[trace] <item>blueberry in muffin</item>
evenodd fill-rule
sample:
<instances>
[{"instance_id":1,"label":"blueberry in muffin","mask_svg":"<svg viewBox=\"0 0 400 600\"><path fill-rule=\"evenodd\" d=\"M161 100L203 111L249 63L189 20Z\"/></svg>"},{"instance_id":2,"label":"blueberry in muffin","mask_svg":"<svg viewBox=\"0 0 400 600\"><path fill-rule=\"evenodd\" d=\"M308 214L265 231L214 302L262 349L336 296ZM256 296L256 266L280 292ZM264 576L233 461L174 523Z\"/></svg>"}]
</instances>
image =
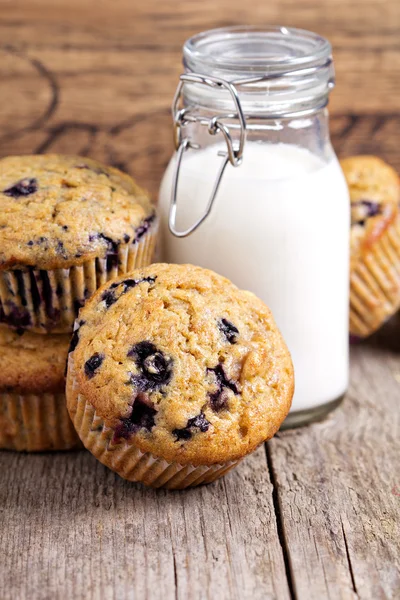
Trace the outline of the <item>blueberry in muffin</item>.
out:
<instances>
[{"instance_id":1,"label":"blueberry in muffin","mask_svg":"<svg viewBox=\"0 0 400 600\"><path fill-rule=\"evenodd\" d=\"M28 329L41 333L54 332L69 333L80 308L94 291L106 281L136 267L151 263L157 229L157 221L154 207L146 194L131 177L115 169L86 158L56 155L38 155L0 158L0 321L10 327Z\"/></svg>"},{"instance_id":2,"label":"blueberry in muffin","mask_svg":"<svg viewBox=\"0 0 400 600\"><path fill-rule=\"evenodd\" d=\"M351 203L351 232L350 236L351 254L350 285L350 335L361 338L368 336L380 327L400 307L400 253L399 178L394 169L376 156L356 156L341 160L341 165L349 187Z\"/></svg>"}]
</instances>

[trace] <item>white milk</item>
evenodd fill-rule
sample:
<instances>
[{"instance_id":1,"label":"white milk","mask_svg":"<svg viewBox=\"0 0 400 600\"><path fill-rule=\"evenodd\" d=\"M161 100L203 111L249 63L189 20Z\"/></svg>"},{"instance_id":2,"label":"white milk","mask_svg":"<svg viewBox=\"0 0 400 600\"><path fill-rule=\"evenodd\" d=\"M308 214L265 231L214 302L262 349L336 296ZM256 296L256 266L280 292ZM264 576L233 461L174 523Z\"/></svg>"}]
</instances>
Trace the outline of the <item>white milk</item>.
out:
<instances>
[{"instance_id":1,"label":"white milk","mask_svg":"<svg viewBox=\"0 0 400 600\"><path fill-rule=\"evenodd\" d=\"M295 369L295 392L292 411L309 409L337 399L344 393L348 385L349 225L349 202L347 188L337 160L333 158L327 165L307 150L293 145L246 142L243 164L236 168L228 164L211 214L197 231L186 238L178 239L168 232L168 215L171 191L172 161L164 177L160 192L160 207L163 225L164 259L170 262L198 264L224 275L241 288L251 290L270 307L291 352ZM216 152L224 147L213 146L203 150L190 150L186 155L180 172L178 192L178 229L186 228L202 214L213 184L220 159Z\"/></svg>"}]
</instances>

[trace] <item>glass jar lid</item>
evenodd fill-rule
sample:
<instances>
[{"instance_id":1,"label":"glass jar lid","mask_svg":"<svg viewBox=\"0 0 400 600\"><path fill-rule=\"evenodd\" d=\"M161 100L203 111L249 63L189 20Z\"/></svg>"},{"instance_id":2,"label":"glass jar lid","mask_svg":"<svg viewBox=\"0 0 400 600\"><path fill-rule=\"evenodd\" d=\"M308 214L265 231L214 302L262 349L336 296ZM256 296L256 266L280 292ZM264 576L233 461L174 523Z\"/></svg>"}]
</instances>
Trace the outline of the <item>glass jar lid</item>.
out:
<instances>
[{"instance_id":1,"label":"glass jar lid","mask_svg":"<svg viewBox=\"0 0 400 600\"><path fill-rule=\"evenodd\" d=\"M321 108L326 105L329 91L334 85L334 74L331 45L326 39L312 32L295 28L239 26L212 30L200 33L187 40L183 48L183 59L185 71L189 73L197 73L219 78L234 84L239 94L243 109L248 113L261 112L270 112L277 116ZM225 110L229 104L228 92L194 85L187 86L184 94L186 102L216 109Z\"/></svg>"}]
</instances>

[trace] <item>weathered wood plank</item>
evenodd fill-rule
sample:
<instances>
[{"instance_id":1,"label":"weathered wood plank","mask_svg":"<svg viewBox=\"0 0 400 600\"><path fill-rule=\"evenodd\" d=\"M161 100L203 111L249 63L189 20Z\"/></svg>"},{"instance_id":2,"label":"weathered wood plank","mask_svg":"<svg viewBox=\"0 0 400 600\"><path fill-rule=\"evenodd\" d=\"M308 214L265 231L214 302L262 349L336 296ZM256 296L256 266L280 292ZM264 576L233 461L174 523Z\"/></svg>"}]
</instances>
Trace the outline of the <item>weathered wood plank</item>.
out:
<instances>
[{"instance_id":1,"label":"weathered wood plank","mask_svg":"<svg viewBox=\"0 0 400 600\"><path fill-rule=\"evenodd\" d=\"M371 341L352 348L352 382L348 397L342 406L323 423L281 434L269 443L269 454L279 501L283 533L290 562L293 587L298 598L310 600L354 598L375 599L400 598L400 417L399 404L400 390L399 321Z\"/></svg>"},{"instance_id":2,"label":"weathered wood plank","mask_svg":"<svg viewBox=\"0 0 400 600\"><path fill-rule=\"evenodd\" d=\"M112 5L91 0L60 0L22 0L1 3L0 40L0 73L2 96L0 107L0 155L41 151L53 151L85 154L119 165L133 173L156 196L161 175L172 153L170 105L181 68L181 47L185 39L193 33L212 27L245 23L279 23L312 29L328 36L334 45L338 85L332 97L331 112L336 115L379 114L367 122L358 117L343 117L338 125L353 128L351 139L358 140L358 151L383 151L383 155L400 163L396 133L399 129L400 59L398 36L400 25L400 3L396 0L382 0L375 2L336 0L287 0L244 3L237 0L148 1L114 0ZM344 154L354 152L355 145L340 138L337 145Z\"/></svg>"},{"instance_id":3,"label":"weathered wood plank","mask_svg":"<svg viewBox=\"0 0 400 600\"><path fill-rule=\"evenodd\" d=\"M91 0L75 0L56 2L52 0L24 0L17 2L2 2L1 43L29 49L34 57L46 64L66 82L71 73L83 83L83 89L69 89L68 103L63 103L63 120L66 112L75 113L83 98L86 120L92 99L92 110L97 111L99 105L105 105L107 112L112 110L106 99L121 99L119 92L130 88L133 100L143 92L148 95L148 104L150 108L163 100L153 86L160 85L160 91L167 89L169 99L175 82L170 74L179 72L181 45L188 36L207 28L245 23L291 25L317 31L331 39L334 46L339 86L334 99L335 109L340 112L352 111L357 112L392 112L398 109L400 50L398 46L398 32L400 21L400 6L397 0L382 0L375 2L333 0L287 0L243 3L237 0L192 0L188 2L181 0L134 2L130 0L113 0L112 5ZM98 86L91 83L94 74L106 96L102 101ZM82 61L76 57L76 50L82 51ZM114 66L116 54L121 62ZM144 82L138 77L146 73ZM129 111L129 106L123 106L124 111Z\"/></svg>"},{"instance_id":4,"label":"weathered wood plank","mask_svg":"<svg viewBox=\"0 0 400 600\"><path fill-rule=\"evenodd\" d=\"M270 483L266 466L264 450L260 449L257 453L242 463L238 469L216 484L183 492L154 491L125 482L106 469L86 452L31 456L0 452L0 596L2 600L89 599L188 599L289 598L283 556L278 537Z\"/></svg>"}]
</instances>

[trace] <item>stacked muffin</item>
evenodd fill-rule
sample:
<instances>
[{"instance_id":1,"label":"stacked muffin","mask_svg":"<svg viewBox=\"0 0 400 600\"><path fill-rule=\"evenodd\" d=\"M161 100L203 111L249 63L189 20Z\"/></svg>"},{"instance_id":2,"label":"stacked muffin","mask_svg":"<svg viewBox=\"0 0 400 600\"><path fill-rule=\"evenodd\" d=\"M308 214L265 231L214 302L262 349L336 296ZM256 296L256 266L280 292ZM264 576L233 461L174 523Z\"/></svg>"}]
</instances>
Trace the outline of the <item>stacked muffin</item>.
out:
<instances>
[{"instance_id":1,"label":"stacked muffin","mask_svg":"<svg viewBox=\"0 0 400 600\"><path fill-rule=\"evenodd\" d=\"M64 376L69 342L69 336L64 334L51 334L46 336L25 331L15 331L3 327L0 332L0 448L15 450L38 451L57 449L70 449L80 445L79 439L69 418L65 403L65 380Z\"/></svg>"},{"instance_id":2,"label":"stacked muffin","mask_svg":"<svg viewBox=\"0 0 400 600\"><path fill-rule=\"evenodd\" d=\"M4 158L0 162L0 448L34 451L67 449L85 445L99 460L127 479L158 487L182 488L215 480L275 433L289 411L294 385L291 357L267 307L255 295L237 289L230 281L207 270L187 265L151 265L158 225L154 208L142 190L126 175L88 159L50 155ZM65 395L65 368L68 355L68 383Z\"/></svg>"},{"instance_id":3,"label":"stacked muffin","mask_svg":"<svg viewBox=\"0 0 400 600\"><path fill-rule=\"evenodd\" d=\"M351 239L350 296L350 331L353 336L360 338L366 337L378 329L400 307L400 218L399 207L400 193L399 178L395 170L379 158L372 156L356 156L341 160L341 165L349 187L351 202Z\"/></svg>"},{"instance_id":4,"label":"stacked muffin","mask_svg":"<svg viewBox=\"0 0 400 600\"><path fill-rule=\"evenodd\" d=\"M65 408L64 381L65 361L75 319L86 300L105 282L136 267L150 264L153 255L157 230L157 222L154 208L147 196L127 174L85 158L71 156L41 155L2 158L0 164L0 320L2 324L0 332L0 447L29 450L67 449L80 443L72 428Z\"/></svg>"}]
</instances>

